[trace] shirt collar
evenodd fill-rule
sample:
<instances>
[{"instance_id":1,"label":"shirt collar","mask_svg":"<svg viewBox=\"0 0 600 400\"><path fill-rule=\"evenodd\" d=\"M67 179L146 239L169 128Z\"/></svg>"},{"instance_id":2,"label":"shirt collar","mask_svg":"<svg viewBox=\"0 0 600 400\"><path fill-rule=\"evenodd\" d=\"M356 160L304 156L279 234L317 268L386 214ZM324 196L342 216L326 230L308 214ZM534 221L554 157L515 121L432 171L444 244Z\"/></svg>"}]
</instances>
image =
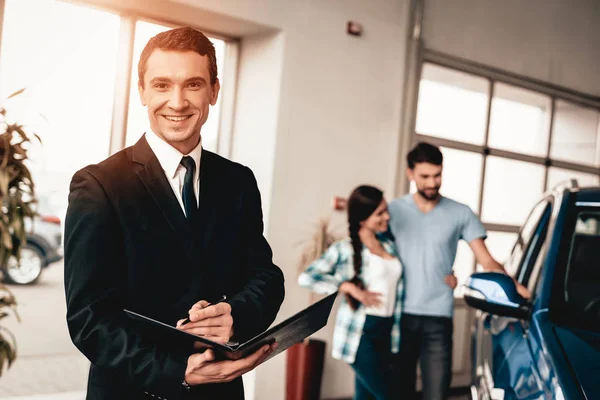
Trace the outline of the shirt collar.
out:
<instances>
[{"instance_id":1,"label":"shirt collar","mask_svg":"<svg viewBox=\"0 0 600 400\"><path fill-rule=\"evenodd\" d=\"M149 129L146 133L146 139L151 149L156 156L162 168L169 179L173 179L175 176L181 160L184 155L161 138ZM202 141L201 138L197 146L186 156L191 156L196 164L195 174L194 178L196 181L199 177L200 164L202 152Z\"/></svg>"}]
</instances>

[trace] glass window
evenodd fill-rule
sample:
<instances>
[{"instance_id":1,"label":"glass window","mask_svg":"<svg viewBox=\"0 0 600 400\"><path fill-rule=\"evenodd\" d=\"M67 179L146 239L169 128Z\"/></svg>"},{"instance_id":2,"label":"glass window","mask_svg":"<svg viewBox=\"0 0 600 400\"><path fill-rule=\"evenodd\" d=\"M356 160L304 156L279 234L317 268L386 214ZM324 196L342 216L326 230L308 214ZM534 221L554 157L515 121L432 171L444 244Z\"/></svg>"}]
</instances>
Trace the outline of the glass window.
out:
<instances>
[{"instance_id":1,"label":"glass window","mask_svg":"<svg viewBox=\"0 0 600 400\"><path fill-rule=\"evenodd\" d=\"M479 213L479 203L483 157L481 154L447 148L441 148L444 157L443 170L443 179L441 193L445 196L468 205L474 212Z\"/></svg>"},{"instance_id":2,"label":"glass window","mask_svg":"<svg viewBox=\"0 0 600 400\"><path fill-rule=\"evenodd\" d=\"M455 291L455 296L461 296L460 288L465 282L468 277L473 273L474 263L474 256L468 244L464 241L460 241L458 244L457 253L453 267L454 274L456 275L458 281L458 285Z\"/></svg>"},{"instance_id":3,"label":"glass window","mask_svg":"<svg viewBox=\"0 0 600 400\"><path fill-rule=\"evenodd\" d=\"M515 225L519 226L523 223L531 208L539 199L543 192L544 172L544 166L526 162L490 156L487 160L484 185L482 218L484 222L493 223Z\"/></svg>"},{"instance_id":4,"label":"glass window","mask_svg":"<svg viewBox=\"0 0 600 400\"><path fill-rule=\"evenodd\" d=\"M548 173L548 179L547 188L552 189L560 183L565 182L571 179L576 179L580 187L598 185L600 182L599 176L598 175L575 171L558 168L554 167L550 167Z\"/></svg>"},{"instance_id":5,"label":"glass window","mask_svg":"<svg viewBox=\"0 0 600 400\"><path fill-rule=\"evenodd\" d=\"M430 64L424 64L420 83L416 123L416 131L421 134L480 145L484 143L486 125L489 84L487 79Z\"/></svg>"},{"instance_id":6,"label":"glass window","mask_svg":"<svg viewBox=\"0 0 600 400\"><path fill-rule=\"evenodd\" d=\"M546 233L550 219L551 209L551 205L547 205L542 209L543 213L539 221L530 235L530 240L525 240L527 232L525 230L529 224L529 220L525 225L523 229L522 235L527 247L525 254L521 263L517 279L525 285L527 285L532 272L546 238ZM534 213L540 209L541 205L534 209Z\"/></svg>"},{"instance_id":7,"label":"glass window","mask_svg":"<svg viewBox=\"0 0 600 400\"><path fill-rule=\"evenodd\" d=\"M490 231L487 238L485 242L488 249L493 258L500 263L503 264L507 261L510 255L511 251L515 244L518 235L515 233L506 232Z\"/></svg>"},{"instance_id":8,"label":"glass window","mask_svg":"<svg viewBox=\"0 0 600 400\"><path fill-rule=\"evenodd\" d=\"M143 21L137 21L136 26L134 44L134 50L132 67L127 129L126 138L126 146L132 145L149 129L149 125L146 107L142 106L138 90L138 64L141 53L145 45L152 37L161 32L171 29L171 27ZM215 105L210 108L209 116L202 128L202 144L204 149L216 152L217 146L219 121L220 117L221 95ZM217 67L218 75L221 85L224 85L223 76L223 69L225 53L225 42L214 38L210 38L214 45L217 61Z\"/></svg>"},{"instance_id":9,"label":"glass window","mask_svg":"<svg viewBox=\"0 0 600 400\"><path fill-rule=\"evenodd\" d=\"M586 108L570 103L558 99L555 104L555 112L552 141L550 154L551 158L575 163L599 166L599 142L598 137L600 133L600 112L594 109Z\"/></svg>"},{"instance_id":10,"label":"glass window","mask_svg":"<svg viewBox=\"0 0 600 400\"><path fill-rule=\"evenodd\" d=\"M525 250L526 249L542 216L542 215L549 205L545 200L535 206L521 229L513 249L510 255L504 265L507 272L512 276L516 276L524 254Z\"/></svg>"},{"instance_id":11,"label":"glass window","mask_svg":"<svg viewBox=\"0 0 600 400\"><path fill-rule=\"evenodd\" d=\"M600 245L600 212L582 211L578 213L575 228L571 242L566 284L566 300L571 309L579 316L579 320L591 324L600 329L600 253L598 249Z\"/></svg>"},{"instance_id":12,"label":"glass window","mask_svg":"<svg viewBox=\"0 0 600 400\"><path fill-rule=\"evenodd\" d=\"M5 98L16 90L26 88L24 93L4 102L9 118L22 124L31 132L35 132L42 138L42 144L32 148L29 154L31 161L30 166L39 196L44 197L43 202L61 210L66 208L70 180L76 171L88 164L98 162L108 156L112 117L120 17L112 14L59 1L39 0L6 0L0 63L0 98Z\"/></svg>"},{"instance_id":13,"label":"glass window","mask_svg":"<svg viewBox=\"0 0 600 400\"><path fill-rule=\"evenodd\" d=\"M549 97L538 93L501 83L497 83L494 88L494 95L492 103L490 126L488 145L493 148L531 155L545 157L547 152L551 101Z\"/></svg>"}]
</instances>

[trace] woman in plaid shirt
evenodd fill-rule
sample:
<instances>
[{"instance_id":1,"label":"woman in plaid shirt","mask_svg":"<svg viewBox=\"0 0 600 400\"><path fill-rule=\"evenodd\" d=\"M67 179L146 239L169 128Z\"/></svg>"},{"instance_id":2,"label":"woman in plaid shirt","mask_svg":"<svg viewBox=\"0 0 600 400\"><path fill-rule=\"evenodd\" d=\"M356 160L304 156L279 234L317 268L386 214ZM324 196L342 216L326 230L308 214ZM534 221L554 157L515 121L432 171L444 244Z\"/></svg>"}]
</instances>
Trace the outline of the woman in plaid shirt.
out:
<instances>
[{"instance_id":1,"label":"woman in plaid shirt","mask_svg":"<svg viewBox=\"0 0 600 400\"><path fill-rule=\"evenodd\" d=\"M337 290L344 295L337 314L332 350L333 357L349 363L355 371L355 400L397 398L391 392L389 381L389 369L391 354L399 352L400 330L400 321L403 291L402 268L392 239L387 235L389 216L382 191L372 186L360 186L351 193L348 203L349 238L333 243L320 258L311 264L298 278L299 284L317 293L328 294Z\"/></svg>"}]
</instances>

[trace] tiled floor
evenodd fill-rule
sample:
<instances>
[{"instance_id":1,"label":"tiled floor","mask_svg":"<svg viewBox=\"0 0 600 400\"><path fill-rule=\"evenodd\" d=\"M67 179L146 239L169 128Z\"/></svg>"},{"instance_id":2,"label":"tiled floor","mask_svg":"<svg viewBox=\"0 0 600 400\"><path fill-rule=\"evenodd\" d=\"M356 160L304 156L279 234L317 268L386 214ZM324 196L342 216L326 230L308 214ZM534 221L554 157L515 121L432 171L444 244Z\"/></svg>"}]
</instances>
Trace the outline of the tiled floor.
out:
<instances>
[{"instance_id":1,"label":"tiled floor","mask_svg":"<svg viewBox=\"0 0 600 400\"><path fill-rule=\"evenodd\" d=\"M75 347L70 340L65 320L66 308L64 296L63 273L62 261L51 265L44 272L38 284L29 286L9 286L18 301L17 309L21 318L20 324L13 316L2 319L2 325L10 330L16 336L18 357L11 368L4 371L0 380L0 399L30 399L24 396L54 395L56 397L40 397L40 399L59 399L72 400L86 388L89 362ZM84 399L85 395L80 395L78 399Z\"/></svg>"}]
</instances>

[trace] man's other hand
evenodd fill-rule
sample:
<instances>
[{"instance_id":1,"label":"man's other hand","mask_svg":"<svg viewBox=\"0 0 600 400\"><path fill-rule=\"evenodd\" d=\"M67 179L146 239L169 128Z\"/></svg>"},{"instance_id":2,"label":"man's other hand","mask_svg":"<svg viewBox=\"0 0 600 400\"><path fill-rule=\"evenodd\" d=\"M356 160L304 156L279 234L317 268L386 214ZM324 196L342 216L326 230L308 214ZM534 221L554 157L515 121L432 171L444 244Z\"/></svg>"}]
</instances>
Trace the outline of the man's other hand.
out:
<instances>
[{"instance_id":1,"label":"man's other hand","mask_svg":"<svg viewBox=\"0 0 600 400\"><path fill-rule=\"evenodd\" d=\"M277 347L277 343L270 345L266 345L262 347L254 353L244 358L238 360L214 361L214 352L210 349L200 353L193 354L189 357L185 374L185 382L190 385L194 385L214 383L229 382L238 377L250 371L262 363Z\"/></svg>"},{"instance_id":2,"label":"man's other hand","mask_svg":"<svg viewBox=\"0 0 600 400\"><path fill-rule=\"evenodd\" d=\"M445 284L449 286L451 289L455 289L457 287L458 281L456 277L453 273L452 273L445 276L444 279Z\"/></svg>"},{"instance_id":3,"label":"man's other hand","mask_svg":"<svg viewBox=\"0 0 600 400\"><path fill-rule=\"evenodd\" d=\"M524 298L528 300L531 298L531 292L523 285L515 280L515 283L516 289L519 295Z\"/></svg>"},{"instance_id":4,"label":"man's other hand","mask_svg":"<svg viewBox=\"0 0 600 400\"><path fill-rule=\"evenodd\" d=\"M189 323L183 325L183 319L177 322L177 329L179 329L199 336L203 336L215 342L223 344L228 343L233 335L233 319L231 315L231 307L227 302L222 302L212 305L205 300L201 300L192 306L189 312Z\"/></svg>"}]
</instances>

